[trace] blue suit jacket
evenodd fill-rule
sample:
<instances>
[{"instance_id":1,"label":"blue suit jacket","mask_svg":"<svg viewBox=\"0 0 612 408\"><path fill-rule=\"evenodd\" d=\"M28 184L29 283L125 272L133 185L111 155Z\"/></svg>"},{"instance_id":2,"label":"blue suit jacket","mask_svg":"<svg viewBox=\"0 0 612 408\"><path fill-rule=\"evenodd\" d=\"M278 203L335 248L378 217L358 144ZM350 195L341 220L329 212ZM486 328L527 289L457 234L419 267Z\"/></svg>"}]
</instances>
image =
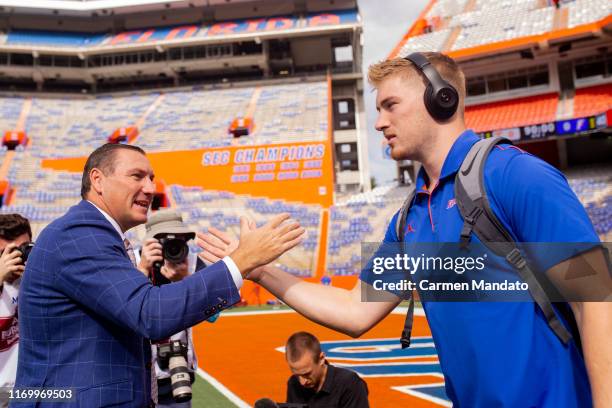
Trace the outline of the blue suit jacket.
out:
<instances>
[{"instance_id":1,"label":"blue suit jacket","mask_svg":"<svg viewBox=\"0 0 612 408\"><path fill-rule=\"evenodd\" d=\"M150 347L148 339L164 338L202 321L239 300L239 293L224 262L218 262L176 283L156 287L131 264L119 234L91 203L82 201L42 231L29 258L21 286L19 305L20 346L16 387L73 388L77 402L65 403L67 407L101 407L105 406L144 407L150 400ZM36 406L65 406L61 404L43 403ZM36 404L17 404L22 408Z\"/></svg>"}]
</instances>

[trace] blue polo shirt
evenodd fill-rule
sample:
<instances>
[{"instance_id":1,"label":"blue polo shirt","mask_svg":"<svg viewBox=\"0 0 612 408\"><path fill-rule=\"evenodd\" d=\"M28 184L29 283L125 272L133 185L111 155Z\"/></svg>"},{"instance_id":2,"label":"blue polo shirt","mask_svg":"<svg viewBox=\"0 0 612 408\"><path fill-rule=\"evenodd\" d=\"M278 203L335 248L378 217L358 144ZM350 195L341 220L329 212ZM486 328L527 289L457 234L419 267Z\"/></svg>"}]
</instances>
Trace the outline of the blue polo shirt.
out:
<instances>
[{"instance_id":1,"label":"blue polo shirt","mask_svg":"<svg viewBox=\"0 0 612 408\"><path fill-rule=\"evenodd\" d=\"M572 340L566 347L555 335L537 305L532 302L422 302L445 377L447 394L456 407L484 408L497 407L532 407L579 408L592 406L589 383L583 358ZM517 242L600 242L583 207L560 172L543 161L511 145L500 145L493 149L485 165L485 185L492 209ZM454 188L455 176L469 150L480 139L469 129L457 139L444 162L438 184L428 189L425 171L421 169L416 181L416 194L406 222L405 242L458 242L463 222L455 201ZM546 270L564 259L536 253L534 261L538 270ZM391 220L384 242L398 242L395 229L398 213ZM500 262L497 267L500 274L510 274L520 278L507 262ZM370 283L370 277L363 273L361 279Z\"/></svg>"}]
</instances>

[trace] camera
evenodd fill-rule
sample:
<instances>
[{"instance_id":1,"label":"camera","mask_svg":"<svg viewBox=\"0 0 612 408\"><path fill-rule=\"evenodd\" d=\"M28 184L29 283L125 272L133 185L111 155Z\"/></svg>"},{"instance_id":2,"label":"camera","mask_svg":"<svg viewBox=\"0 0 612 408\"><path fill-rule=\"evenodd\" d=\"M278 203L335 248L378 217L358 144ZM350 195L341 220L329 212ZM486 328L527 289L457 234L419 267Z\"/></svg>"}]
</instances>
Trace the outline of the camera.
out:
<instances>
[{"instance_id":1,"label":"camera","mask_svg":"<svg viewBox=\"0 0 612 408\"><path fill-rule=\"evenodd\" d=\"M15 249L21 252L22 263L20 263L24 266L34 246L35 245L31 242L27 242L22 244Z\"/></svg>"},{"instance_id":2,"label":"camera","mask_svg":"<svg viewBox=\"0 0 612 408\"><path fill-rule=\"evenodd\" d=\"M173 340L169 342L157 345L158 363L161 369L168 369L170 373L170 378L173 400L178 403L190 401L192 397L191 378L187 362L187 345L179 340Z\"/></svg>"},{"instance_id":3,"label":"camera","mask_svg":"<svg viewBox=\"0 0 612 408\"><path fill-rule=\"evenodd\" d=\"M254 408L308 408L308 404L304 403L278 403L268 398L261 398L255 402Z\"/></svg>"},{"instance_id":4,"label":"camera","mask_svg":"<svg viewBox=\"0 0 612 408\"><path fill-rule=\"evenodd\" d=\"M162 258L176 264L184 262L187 258L189 254L189 247L186 242L193 238L192 236L184 234L160 233L154 236L160 243L162 246ZM171 283L168 279L161 274L161 268L163 264L163 261L158 261L153 264L154 272L153 280L156 286Z\"/></svg>"},{"instance_id":5,"label":"camera","mask_svg":"<svg viewBox=\"0 0 612 408\"><path fill-rule=\"evenodd\" d=\"M171 210L161 210L151 215L145 225L146 231L145 239L149 239L153 238L159 241L162 246L162 258L175 264L179 264L185 261L189 254L188 241L195 238L196 234L188 226L184 224L182 217L177 211ZM152 278L153 284L158 286L172 282L161 274L161 269L163 261L153 263L153 271Z\"/></svg>"},{"instance_id":6,"label":"camera","mask_svg":"<svg viewBox=\"0 0 612 408\"><path fill-rule=\"evenodd\" d=\"M162 246L162 254L163 258L177 264L185 261L189 253L189 248L186 242L191 238L180 235L172 234L159 234L154 237L158 239Z\"/></svg>"},{"instance_id":7,"label":"camera","mask_svg":"<svg viewBox=\"0 0 612 408\"><path fill-rule=\"evenodd\" d=\"M14 251L18 251L22 254L20 256L22 260L20 264L18 265L25 265L25 264L34 245L32 242L26 242L14 248L12 252ZM3 251L0 251L0 255L1 255Z\"/></svg>"}]
</instances>

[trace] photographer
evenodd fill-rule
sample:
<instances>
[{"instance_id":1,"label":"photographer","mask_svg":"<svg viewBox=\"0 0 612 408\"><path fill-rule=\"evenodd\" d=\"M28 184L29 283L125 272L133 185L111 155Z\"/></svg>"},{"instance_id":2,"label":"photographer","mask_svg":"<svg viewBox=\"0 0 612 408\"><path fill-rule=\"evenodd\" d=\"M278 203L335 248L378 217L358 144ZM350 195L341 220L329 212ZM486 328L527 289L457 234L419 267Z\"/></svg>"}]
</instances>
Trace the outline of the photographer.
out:
<instances>
[{"instance_id":1,"label":"photographer","mask_svg":"<svg viewBox=\"0 0 612 408\"><path fill-rule=\"evenodd\" d=\"M203 265L189 265L189 248L186 243L195 237L194 233L184 224L180 215L173 210L165 210L154 213L146 224L146 234L138 269L148 276L155 285L162 285L179 281L187 276L195 269L200 269ZM194 352L191 329L189 328L152 344L152 358L156 373L158 389L158 407L191 407L191 384L195 379L194 371L197 367L197 360ZM187 382L180 384L180 378L171 380L171 366L178 376L189 377ZM215 315L208 320L214 322ZM179 363L175 368L174 361Z\"/></svg>"},{"instance_id":2,"label":"photographer","mask_svg":"<svg viewBox=\"0 0 612 408\"><path fill-rule=\"evenodd\" d=\"M18 342L19 338L17 305L19 286L25 267L25 263L31 247L32 234L30 225L27 219L17 214L0 214L0 388L6 389L14 386L15 382L18 353ZM8 407L8 395L0 390L0 408Z\"/></svg>"},{"instance_id":3,"label":"photographer","mask_svg":"<svg viewBox=\"0 0 612 408\"><path fill-rule=\"evenodd\" d=\"M367 383L355 372L342 367L337 367L328 363L319 341L315 336L307 332L297 332L290 336L285 347L287 363L292 373L287 383L287 404L306 404L310 408L324 408L328 407L345 408L369 408Z\"/></svg>"}]
</instances>

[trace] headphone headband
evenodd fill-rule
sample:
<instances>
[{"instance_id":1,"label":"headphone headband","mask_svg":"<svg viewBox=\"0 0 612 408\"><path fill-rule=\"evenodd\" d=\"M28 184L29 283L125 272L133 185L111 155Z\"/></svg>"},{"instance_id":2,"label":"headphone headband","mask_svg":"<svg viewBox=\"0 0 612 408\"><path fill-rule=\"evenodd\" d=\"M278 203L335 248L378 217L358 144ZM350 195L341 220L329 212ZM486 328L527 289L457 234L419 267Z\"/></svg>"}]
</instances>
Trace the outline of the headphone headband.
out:
<instances>
[{"instance_id":1,"label":"headphone headband","mask_svg":"<svg viewBox=\"0 0 612 408\"><path fill-rule=\"evenodd\" d=\"M453 86L443 79L437 70L423 54L416 52L403 58L413 63L417 69L423 74L428 84L424 96L424 103L428 111L433 118L439 121L445 121L451 118L455 113L457 109L459 100L458 92Z\"/></svg>"}]
</instances>

